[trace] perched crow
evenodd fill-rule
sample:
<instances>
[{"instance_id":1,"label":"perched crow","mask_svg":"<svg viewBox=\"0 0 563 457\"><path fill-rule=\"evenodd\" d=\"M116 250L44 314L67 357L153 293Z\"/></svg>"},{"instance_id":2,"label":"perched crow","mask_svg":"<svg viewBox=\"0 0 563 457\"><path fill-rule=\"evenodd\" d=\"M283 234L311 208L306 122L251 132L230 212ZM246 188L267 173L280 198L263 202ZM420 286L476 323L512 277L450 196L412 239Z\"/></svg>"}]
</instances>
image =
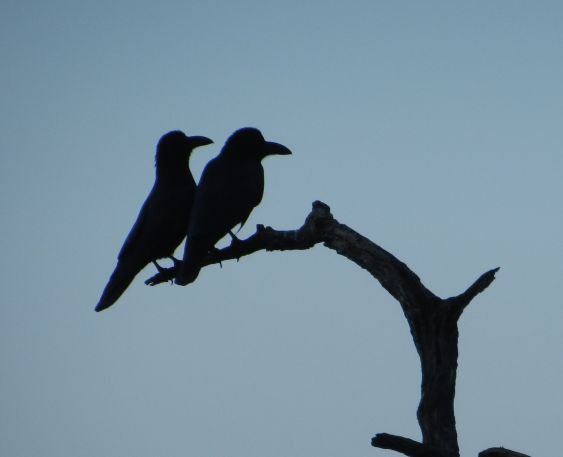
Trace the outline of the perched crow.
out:
<instances>
[{"instance_id":1,"label":"perched crow","mask_svg":"<svg viewBox=\"0 0 563 457\"><path fill-rule=\"evenodd\" d=\"M175 249L182 241L186 235L188 224L196 187L194 179L189 168L189 158L192 150L199 146L211 144L212 140L202 136L187 137L182 131L172 131L162 136L158 143L155 160L156 172L155 183L142 208L118 256L118 263L109 280L95 309L98 313L114 304L136 276L148 263L153 262L158 269L157 259L171 257Z\"/></svg>"},{"instance_id":2,"label":"perched crow","mask_svg":"<svg viewBox=\"0 0 563 457\"><path fill-rule=\"evenodd\" d=\"M291 154L290 150L281 144L266 141L259 130L254 128L243 128L233 133L227 141L219 154L206 165L198 185L188 228L183 260L175 280L176 284L187 285L197 278L204 258L213 249L215 244L228 233L238 224L242 227L252 211L261 201L264 188L264 172L261 161L266 156L275 154L284 155Z\"/></svg>"}]
</instances>

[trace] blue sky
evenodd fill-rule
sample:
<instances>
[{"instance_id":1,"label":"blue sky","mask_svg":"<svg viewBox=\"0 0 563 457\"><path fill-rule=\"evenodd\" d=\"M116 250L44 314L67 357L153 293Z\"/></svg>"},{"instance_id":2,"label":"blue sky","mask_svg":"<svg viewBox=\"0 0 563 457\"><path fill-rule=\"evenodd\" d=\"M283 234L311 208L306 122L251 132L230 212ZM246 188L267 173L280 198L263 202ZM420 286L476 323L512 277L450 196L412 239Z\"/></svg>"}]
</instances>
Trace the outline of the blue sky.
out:
<instances>
[{"instance_id":1,"label":"blue sky","mask_svg":"<svg viewBox=\"0 0 563 457\"><path fill-rule=\"evenodd\" d=\"M460 353L456 408L461 455L474 455L487 447L500 445L539 457L554 454L563 417L562 255L563 91L563 6L558 2L270 1L124 2L4 1L0 21L1 91L0 134L3 292L0 325L0 454L10 456L232 456L392 455L370 447L370 437L380 431L418 438L419 362L400 306L366 272L319 245L308 252L264 253L205 269L192 287L145 287L142 281L154 272L148 267L113 308L99 315L93 311L122 243L152 183L154 149L160 135L174 128L211 137L217 144L195 151L191 164L196 177L232 131L247 124L260 128L267 138L288 145L295 155L266 159L266 194L240 235L250 235L258 222L282 229L298 228L316 198L330 204L334 216L405 261L435 293L444 297L460 293L482 272L500 265L496 282L470 305L460 321Z\"/></svg>"}]
</instances>

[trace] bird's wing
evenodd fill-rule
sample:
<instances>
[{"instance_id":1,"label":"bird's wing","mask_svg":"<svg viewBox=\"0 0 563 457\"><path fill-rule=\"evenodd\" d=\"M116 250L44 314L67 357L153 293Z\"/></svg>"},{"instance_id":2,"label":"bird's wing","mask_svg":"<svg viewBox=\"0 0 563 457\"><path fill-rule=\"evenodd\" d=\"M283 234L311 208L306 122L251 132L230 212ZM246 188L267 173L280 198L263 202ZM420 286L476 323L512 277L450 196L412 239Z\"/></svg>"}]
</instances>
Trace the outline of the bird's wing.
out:
<instances>
[{"instance_id":1,"label":"bird's wing","mask_svg":"<svg viewBox=\"0 0 563 457\"><path fill-rule=\"evenodd\" d=\"M121 260L138 254L142 248L144 239L147 238L147 233L150 229L150 224L149 224L151 208L151 203L148 198L144 203L135 222L128 235L118 255L118 259Z\"/></svg>"},{"instance_id":2,"label":"bird's wing","mask_svg":"<svg viewBox=\"0 0 563 457\"><path fill-rule=\"evenodd\" d=\"M147 263L154 258L154 244L162 238L162 231L167 212L163 195L162 189L158 188L155 184L142 206L140 211L134 224L130 231L118 256L120 260L133 257L141 257L146 258Z\"/></svg>"},{"instance_id":3,"label":"bird's wing","mask_svg":"<svg viewBox=\"0 0 563 457\"><path fill-rule=\"evenodd\" d=\"M240 223L240 228L242 228L253 210L262 200L264 189L264 171L260 162L252 163L247 166L242 168L240 180L240 195L236 202L233 206L237 214L237 219L236 223Z\"/></svg>"},{"instance_id":4,"label":"bird's wing","mask_svg":"<svg viewBox=\"0 0 563 457\"><path fill-rule=\"evenodd\" d=\"M244 163L213 159L205 168L197 190L188 231L188 236L214 235L219 239L235 226L246 221L251 211L261 200L263 192L263 169L260 163L242 162Z\"/></svg>"},{"instance_id":5,"label":"bird's wing","mask_svg":"<svg viewBox=\"0 0 563 457\"><path fill-rule=\"evenodd\" d=\"M189 185L171 187L155 186L145 201L135 222L119 254L118 259L133 257L140 257L147 262L171 255L175 249L182 241L186 234L188 220L193 199L193 190Z\"/></svg>"},{"instance_id":6,"label":"bird's wing","mask_svg":"<svg viewBox=\"0 0 563 457\"><path fill-rule=\"evenodd\" d=\"M151 191L143 206L118 255L118 263L108 282L96 307L96 311L101 311L113 305L128 287L135 277L151 260L150 254L145 247L145 241L149 227L149 222L152 210L152 197L153 192Z\"/></svg>"}]
</instances>

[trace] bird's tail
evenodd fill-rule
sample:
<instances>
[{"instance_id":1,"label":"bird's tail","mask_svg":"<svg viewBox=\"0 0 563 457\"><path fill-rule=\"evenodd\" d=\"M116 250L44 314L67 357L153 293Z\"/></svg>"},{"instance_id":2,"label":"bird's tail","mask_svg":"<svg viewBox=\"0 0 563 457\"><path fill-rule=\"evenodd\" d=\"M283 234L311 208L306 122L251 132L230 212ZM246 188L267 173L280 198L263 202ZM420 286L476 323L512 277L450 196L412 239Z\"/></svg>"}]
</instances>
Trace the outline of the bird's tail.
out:
<instances>
[{"instance_id":1,"label":"bird's tail","mask_svg":"<svg viewBox=\"0 0 563 457\"><path fill-rule=\"evenodd\" d=\"M183 261L180 266L178 273L176 274L175 283L184 286L194 282L198 276L203 264L203 262L209 251L211 245L205 237L189 237L186 241Z\"/></svg>"},{"instance_id":2,"label":"bird's tail","mask_svg":"<svg viewBox=\"0 0 563 457\"><path fill-rule=\"evenodd\" d=\"M119 261L108 282L97 305L96 304L95 311L98 312L103 310L114 304L129 286L139 271L142 269L123 261Z\"/></svg>"}]
</instances>

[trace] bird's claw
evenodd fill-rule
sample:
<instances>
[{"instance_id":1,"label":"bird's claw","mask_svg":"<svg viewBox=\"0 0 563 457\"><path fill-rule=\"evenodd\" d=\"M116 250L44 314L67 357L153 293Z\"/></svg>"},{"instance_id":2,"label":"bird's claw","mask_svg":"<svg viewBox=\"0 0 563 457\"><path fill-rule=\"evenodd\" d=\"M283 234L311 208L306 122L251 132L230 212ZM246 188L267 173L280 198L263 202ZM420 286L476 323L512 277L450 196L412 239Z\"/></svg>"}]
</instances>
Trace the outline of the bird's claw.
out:
<instances>
[{"instance_id":1,"label":"bird's claw","mask_svg":"<svg viewBox=\"0 0 563 457\"><path fill-rule=\"evenodd\" d=\"M145 282L146 285L153 286L166 282L171 281L172 283L177 271L177 267L166 268L158 266L159 272L148 279Z\"/></svg>"},{"instance_id":2,"label":"bird's claw","mask_svg":"<svg viewBox=\"0 0 563 457\"><path fill-rule=\"evenodd\" d=\"M218 256L220 252L220 249L214 246L213 246L210 251L211 254L215 256ZM218 263L220 267L221 269L222 267L222 263L219 259Z\"/></svg>"},{"instance_id":3,"label":"bird's claw","mask_svg":"<svg viewBox=\"0 0 563 457\"><path fill-rule=\"evenodd\" d=\"M147 284L152 286L158 284L150 280L154 280L158 275L161 275L167 277L168 275L169 268L167 268L160 266L156 260L152 262L155 266L158 272L158 274L154 276L145 282ZM177 268L179 260L176 259L172 256L170 256L174 263L174 269ZM166 280L167 283L169 281L171 285L174 284L173 278L171 278Z\"/></svg>"}]
</instances>

